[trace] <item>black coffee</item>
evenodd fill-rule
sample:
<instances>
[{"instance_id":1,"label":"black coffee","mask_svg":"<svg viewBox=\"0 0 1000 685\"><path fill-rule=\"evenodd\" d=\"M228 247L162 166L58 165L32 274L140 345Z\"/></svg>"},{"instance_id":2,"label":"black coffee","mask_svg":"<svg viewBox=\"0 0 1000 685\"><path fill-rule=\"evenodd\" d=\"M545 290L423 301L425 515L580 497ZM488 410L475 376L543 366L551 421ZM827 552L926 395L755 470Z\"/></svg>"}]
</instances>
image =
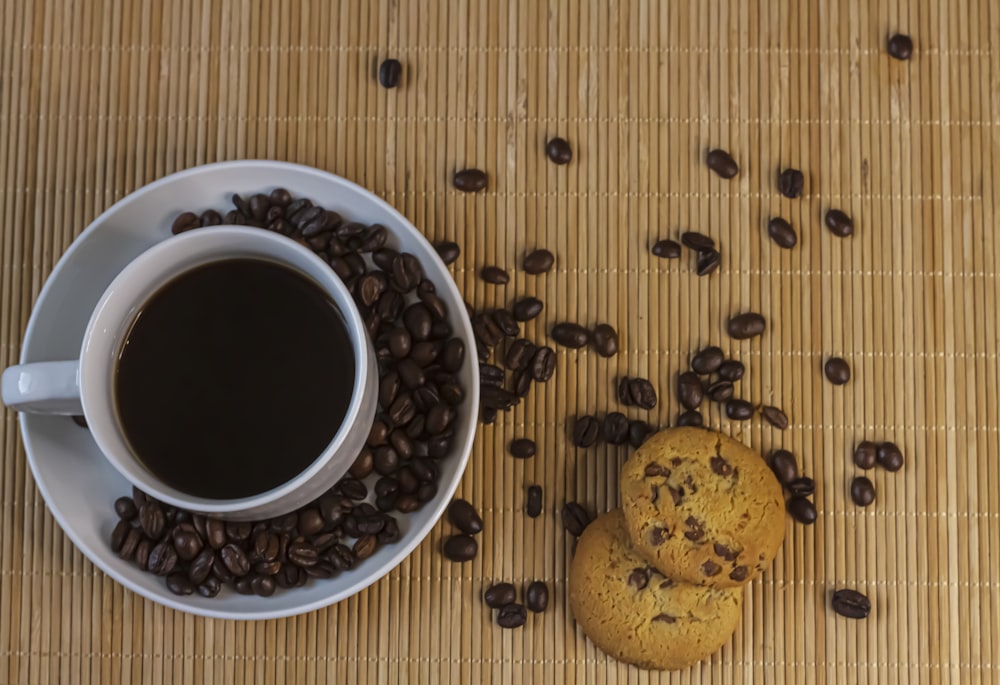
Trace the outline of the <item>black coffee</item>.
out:
<instances>
[{"instance_id":1,"label":"black coffee","mask_svg":"<svg viewBox=\"0 0 1000 685\"><path fill-rule=\"evenodd\" d=\"M308 467L328 445L340 427L350 402L356 372L352 345L340 313L330 297L314 283L286 267L258 259L235 259L207 264L177 276L151 297L134 320L120 354L115 382L117 412L125 434L137 458L161 480L186 493L207 498L228 499L257 495L288 481Z\"/></svg>"}]
</instances>

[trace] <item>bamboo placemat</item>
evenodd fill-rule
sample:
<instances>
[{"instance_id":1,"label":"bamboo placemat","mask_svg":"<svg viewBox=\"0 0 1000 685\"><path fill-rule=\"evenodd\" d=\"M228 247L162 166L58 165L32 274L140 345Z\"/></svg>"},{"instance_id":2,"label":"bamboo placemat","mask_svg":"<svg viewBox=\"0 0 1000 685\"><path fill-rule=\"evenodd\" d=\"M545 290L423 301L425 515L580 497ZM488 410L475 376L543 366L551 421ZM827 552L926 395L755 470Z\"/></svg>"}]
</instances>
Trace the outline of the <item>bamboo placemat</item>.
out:
<instances>
[{"instance_id":1,"label":"bamboo placemat","mask_svg":"<svg viewBox=\"0 0 1000 685\"><path fill-rule=\"evenodd\" d=\"M480 435L460 492L483 509L487 522L480 557L468 565L449 564L439 554L443 524L395 571L367 591L336 606L290 620L244 623L194 618L145 602L95 570L56 527L28 472L13 412L3 413L0 540L0 683L239 682L584 683L1000 683L1000 488L997 355L1000 249L993 201L1000 181L991 161L1000 149L1000 9L988 0L726 1L372 2L1 0L0 16L0 368L15 362L32 303L55 262L90 220L131 190L177 169L227 158L273 158L313 165L348 177L384 196L433 239L455 239L465 251L453 274L469 300L480 307L531 292L546 301L545 315L526 329L538 341L555 320L615 323L622 337L622 353L608 361L589 350L562 353L554 379ZM618 448L577 451L567 444L567 419L577 413L617 410L612 381L625 373L653 378L662 399L649 418L666 426L678 413L671 380L692 349L717 342L749 365L741 394L786 407L794 425L782 434L754 423L732 425L713 410L709 421L760 449L788 446L818 482L819 522L810 528L792 525L773 570L749 587L743 622L730 646L699 667L674 675L641 672L609 660L584 639L566 610L566 571L570 548L556 511L569 498L602 512L616 503ZM487 582L539 579L551 584L552 606L519 631L499 630L479 597ZM878 502L861 511L847 497L852 445L863 437L898 441L908 460L900 474L875 473ZM707 231L723 245L723 268L709 278L696 278L687 259L667 263L649 256L648 243L687 228ZM837 619L828 609L829 591L854 586L872 595L876 609L868 621ZM741 308L764 311L772 325L762 340L737 344L722 332L725 317ZM784 252L767 241L764 226L770 213L781 213L800 229L800 247ZM709 174L701 160L709 145L733 150L743 172L729 183ZM557 253L557 269L538 278L513 270L525 249L541 245ZM488 170L490 189L472 197L451 190L450 173L467 165ZM806 170L806 196L793 202L775 193L775 171L789 164ZM839 241L822 228L822 211L840 206L856 217L857 235ZM855 380L839 389L821 379L820 361L832 353L851 360ZM374 81L374 67L386 55L405 64L403 86L388 92ZM885 37L898 29L915 37L914 60L898 63L885 55ZM574 144L573 164L558 168L543 157L544 140L558 133ZM523 463L503 454L515 434L536 438L540 456ZM526 484L545 487L545 515L533 521L522 514ZM474 274L487 262L512 268L508 287L485 286Z\"/></svg>"}]
</instances>

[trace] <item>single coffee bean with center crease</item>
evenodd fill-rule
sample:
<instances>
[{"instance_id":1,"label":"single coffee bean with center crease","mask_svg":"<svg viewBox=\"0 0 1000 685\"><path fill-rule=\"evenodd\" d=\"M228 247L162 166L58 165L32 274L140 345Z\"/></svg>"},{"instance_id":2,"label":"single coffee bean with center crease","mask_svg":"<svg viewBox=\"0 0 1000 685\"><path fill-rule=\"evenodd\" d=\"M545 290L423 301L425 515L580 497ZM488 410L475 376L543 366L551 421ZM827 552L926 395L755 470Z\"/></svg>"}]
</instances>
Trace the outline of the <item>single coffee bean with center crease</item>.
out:
<instances>
[{"instance_id":1,"label":"single coffee bean with center crease","mask_svg":"<svg viewBox=\"0 0 1000 685\"><path fill-rule=\"evenodd\" d=\"M117 550L120 558L127 561L133 558L136 552L138 546L142 540L142 534L139 529L127 526L124 537Z\"/></svg>"},{"instance_id":2,"label":"single coffee bean with center crease","mask_svg":"<svg viewBox=\"0 0 1000 685\"><path fill-rule=\"evenodd\" d=\"M901 61L905 61L911 58L913 50L913 42L909 35L902 34L894 34L887 40L887 51L890 56Z\"/></svg>"},{"instance_id":3,"label":"single coffee bean with center crease","mask_svg":"<svg viewBox=\"0 0 1000 685\"><path fill-rule=\"evenodd\" d=\"M739 421L749 420L754 415L754 407L750 402L740 399L731 399L726 402L725 412L727 416L730 420Z\"/></svg>"},{"instance_id":4,"label":"single coffee bean with center crease","mask_svg":"<svg viewBox=\"0 0 1000 685\"><path fill-rule=\"evenodd\" d=\"M768 405L764 405L760 410L762 417L770 424L774 427L780 430L786 430L790 424L787 415L780 408Z\"/></svg>"},{"instance_id":5,"label":"single coffee bean with center crease","mask_svg":"<svg viewBox=\"0 0 1000 685\"><path fill-rule=\"evenodd\" d=\"M415 303L406 308L403 314L403 320L412 337L416 341L422 341L427 340L430 336L433 320L431 314L424 304L420 303Z\"/></svg>"},{"instance_id":6,"label":"single coffee bean with center crease","mask_svg":"<svg viewBox=\"0 0 1000 685\"><path fill-rule=\"evenodd\" d=\"M526 339L516 339L508 347L504 362L507 368L513 370L518 370L526 368L530 362L532 357L537 349L535 345Z\"/></svg>"},{"instance_id":7,"label":"single coffee bean with center crease","mask_svg":"<svg viewBox=\"0 0 1000 685\"><path fill-rule=\"evenodd\" d=\"M813 495L815 491L815 482L811 477L803 476L794 479L785 484L785 489L793 496L805 497Z\"/></svg>"},{"instance_id":8,"label":"single coffee bean with center crease","mask_svg":"<svg viewBox=\"0 0 1000 685\"><path fill-rule=\"evenodd\" d=\"M902 468L904 461L903 455L899 447L895 444L891 442L882 442L877 449L877 463L883 468L891 472L896 472Z\"/></svg>"},{"instance_id":9,"label":"single coffee bean with center crease","mask_svg":"<svg viewBox=\"0 0 1000 685\"><path fill-rule=\"evenodd\" d=\"M188 568L188 577L194 584L199 585L203 583L210 576L215 559L215 554L212 549L206 548L201 551L197 557L193 560Z\"/></svg>"},{"instance_id":10,"label":"single coffee bean with center crease","mask_svg":"<svg viewBox=\"0 0 1000 685\"><path fill-rule=\"evenodd\" d=\"M692 359L690 365L692 370L697 374L706 375L718 371L725 359L724 354L721 348L717 346L708 346L697 352Z\"/></svg>"},{"instance_id":11,"label":"single coffee bean with center crease","mask_svg":"<svg viewBox=\"0 0 1000 685\"><path fill-rule=\"evenodd\" d=\"M853 234L854 230L853 220L844 211L837 209L829 209L826 214L824 221L826 226L831 233L838 237L847 237Z\"/></svg>"},{"instance_id":12,"label":"single coffee bean with center crease","mask_svg":"<svg viewBox=\"0 0 1000 685\"><path fill-rule=\"evenodd\" d=\"M165 541L157 544L150 550L146 568L149 571L157 575L165 576L172 572L177 565L178 561L178 556L176 551L169 541Z\"/></svg>"},{"instance_id":13,"label":"single coffee bean with center crease","mask_svg":"<svg viewBox=\"0 0 1000 685\"><path fill-rule=\"evenodd\" d=\"M850 494L853 502L857 505L862 507L866 507L873 503L876 495L874 486L869 478L862 476L857 476L852 481L850 487Z\"/></svg>"},{"instance_id":14,"label":"single coffee bean with center crease","mask_svg":"<svg viewBox=\"0 0 1000 685\"><path fill-rule=\"evenodd\" d=\"M875 467L877 460L877 447L873 442L867 441L862 441L857 446L854 452L853 459L855 465L862 469L868 470Z\"/></svg>"},{"instance_id":15,"label":"single coffee bean with center crease","mask_svg":"<svg viewBox=\"0 0 1000 685\"><path fill-rule=\"evenodd\" d=\"M562 520L565 530L575 537L579 537L590 523L592 518L583 506L576 502L567 502L562 509Z\"/></svg>"},{"instance_id":16,"label":"single coffee bean with center crease","mask_svg":"<svg viewBox=\"0 0 1000 685\"><path fill-rule=\"evenodd\" d=\"M125 540L128 535L133 529L129 521L123 519L118 522L113 530L111 537L111 550L116 553L120 551Z\"/></svg>"},{"instance_id":17,"label":"single coffee bean with center crease","mask_svg":"<svg viewBox=\"0 0 1000 685\"><path fill-rule=\"evenodd\" d=\"M626 442L628 438L628 432L629 422L627 417L623 414L619 412L611 412L605 416L602 426L602 436L607 443L614 445L620 445Z\"/></svg>"},{"instance_id":18,"label":"single coffee bean with center crease","mask_svg":"<svg viewBox=\"0 0 1000 685\"><path fill-rule=\"evenodd\" d=\"M749 339L761 335L766 329L766 321L762 315L754 312L748 312L735 315L730 318L727 325L727 331L732 338L739 340Z\"/></svg>"},{"instance_id":19,"label":"single coffee bean with center crease","mask_svg":"<svg viewBox=\"0 0 1000 685\"><path fill-rule=\"evenodd\" d=\"M696 266L696 274L699 276L706 276L717 270L721 263L721 255L718 250L699 251Z\"/></svg>"},{"instance_id":20,"label":"single coffee bean with center crease","mask_svg":"<svg viewBox=\"0 0 1000 685\"><path fill-rule=\"evenodd\" d=\"M398 86L402 75L402 65L397 59L389 58L382 62L379 69L379 82L384 88L391 89Z\"/></svg>"},{"instance_id":21,"label":"single coffee bean with center crease","mask_svg":"<svg viewBox=\"0 0 1000 685\"><path fill-rule=\"evenodd\" d=\"M780 193L786 197L792 199L798 198L802 193L804 186L804 175L800 170L792 168L782 170L779 174L777 186Z\"/></svg>"},{"instance_id":22,"label":"single coffee bean with center crease","mask_svg":"<svg viewBox=\"0 0 1000 685\"><path fill-rule=\"evenodd\" d=\"M150 501L139 508L138 514L140 526L144 534L152 540L159 540L165 531L166 521L163 509L158 503Z\"/></svg>"},{"instance_id":23,"label":"single coffee bean with center crease","mask_svg":"<svg viewBox=\"0 0 1000 685\"><path fill-rule=\"evenodd\" d=\"M484 266L480 271L480 276L483 281L487 283L500 285L508 283L510 279L509 274L500 267L490 265L488 266Z\"/></svg>"},{"instance_id":24,"label":"single coffee bean with center crease","mask_svg":"<svg viewBox=\"0 0 1000 685\"><path fill-rule=\"evenodd\" d=\"M531 275L536 275L548 272L554 264L555 257L549 250L542 248L538 248L527 254L522 261L522 270Z\"/></svg>"},{"instance_id":25,"label":"single coffee bean with center crease","mask_svg":"<svg viewBox=\"0 0 1000 685\"><path fill-rule=\"evenodd\" d=\"M722 379L712 383L704 390L709 399L715 402L723 402L728 400L734 395L734 388L732 383Z\"/></svg>"},{"instance_id":26,"label":"single coffee bean with center crease","mask_svg":"<svg viewBox=\"0 0 1000 685\"><path fill-rule=\"evenodd\" d=\"M703 416L697 410L691 410L683 412L679 415L675 425L682 427L684 426L703 427Z\"/></svg>"},{"instance_id":27,"label":"single coffee bean with center crease","mask_svg":"<svg viewBox=\"0 0 1000 685\"><path fill-rule=\"evenodd\" d=\"M503 334L508 337L516 337L520 332L520 327L517 322L509 311L505 309L496 309L491 314L494 323Z\"/></svg>"},{"instance_id":28,"label":"single coffee bean with center crease","mask_svg":"<svg viewBox=\"0 0 1000 685\"><path fill-rule=\"evenodd\" d=\"M464 169L455 173L452 182L453 186L458 190L464 192L477 192L483 190L487 187L488 179L487 175L484 171L477 169Z\"/></svg>"},{"instance_id":29,"label":"single coffee bean with center crease","mask_svg":"<svg viewBox=\"0 0 1000 685\"><path fill-rule=\"evenodd\" d=\"M206 540L211 547L216 550L220 550L227 544L227 536L224 522L218 519L212 518L207 518L205 522L206 534Z\"/></svg>"},{"instance_id":30,"label":"single coffee bean with center crease","mask_svg":"<svg viewBox=\"0 0 1000 685\"><path fill-rule=\"evenodd\" d=\"M617 332L611 325L602 323L597 325L592 332L591 339L595 349L600 356L607 358L614 356L618 351L618 336Z\"/></svg>"},{"instance_id":31,"label":"single coffee bean with center crease","mask_svg":"<svg viewBox=\"0 0 1000 685\"><path fill-rule=\"evenodd\" d=\"M445 540L442 548L444 556L451 561L456 562L466 562L472 560L476 555L478 551L478 544L475 539L467 535L454 535L449 537Z\"/></svg>"},{"instance_id":32,"label":"single coffee bean with center crease","mask_svg":"<svg viewBox=\"0 0 1000 685\"><path fill-rule=\"evenodd\" d=\"M631 446L635 448L640 447L654 430L651 426L645 422L640 420L633 420L629 422L628 433L628 441Z\"/></svg>"},{"instance_id":33,"label":"single coffee bean with center crease","mask_svg":"<svg viewBox=\"0 0 1000 685\"><path fill-rule=\"evenodd\" d=\"M419 261L414 255L407 253L401 253L393 259L391 279L394 285L398 288L400 292L406 293L412 291L420 282L424 277L423 269Z\"/></svg>"},{"instance_id":34,"label":"single coffee bean with center crease","mask_svg":"<svg viewBox=\"0 0 1000 685\"><path fill-rule=\"evenodd\" d=\"M789 450L779 449L772 452L770 459L770 464L771 468L779 482L784 485L790 484L798 478L798 467L797 462L794 456Z\"/></svg>"},{"instance_id":35,"label":"single coffee bean with center crease","mask_svg":"<svg viewBox=\"0 0 1000 685\"><path fill-rule=\"evenodd\" d=\"M545 582L536 580L529 584L525 593L525 604L527 608L533 612L538 613L542 612L548 607L549 595L548 588Z\"/></svg>"},{"instance_id":36,"label":"single coffee bean with center crease","mask_svg":"<svg viewBox=\"0 0 1000 685\"><path fill-rule=\"evenodd\" d=\"M471 503L463 499L455 499L450 504L448 508L448 519L454 526L466 534L473 535L480 533L483 529L483 520Z\"/></svg>"},{"instance_id":37,"label":"single coffee bean with center crease","mask_svg":"<svg viewBox=\"0 0 1000 685\"><path fill-rule=\"evenodd\" d=\"M700 252L708 251L715 249L715 245L714 240L710 237L701 233L693 231L688 231L681 234L681 243L690 249Z\"/></svg>"},{"instance_id":38,"label":"single coffee bean with center crease","mask_svg":"<svg viewBox=\"0 0 1000 685\"><path fill-rule=\"evenodd\" d=\"M677 388L677 395L679 400L684 407L690 410L696 409L702 404L704 393L702 383L698 375L694 372L689 371L680 374L678 377Z\"/></svg>"},{"instance_id":39,"label":"single coffee bean with center crease","mask_svg":"<svg viewBox=\"0 0 1000 685\"><path fill-rule=\"evenodd\" d=\"M586 345L590 338L590 332L584 327L574 323L566 322L562 322L554 325L549 336L558 344L573 349L577 349Z\"/></svg>"},{"instance_id":40,"label":"single coffee bean with center crease","mask_svg":"<svg viewBox=\"0 0 1000 685\"><path fill-rule=\"evenodd\" d=\"M790 222L780 217L774 217L769 220L767 228L768 234L774 243L780 247L786 249L790 249L797 244L797 236L795 231Z\"/></svg>"},{"instance_id":41,"label":"single coffee bean with center crease","mask_svg":"<svg viewBox=\"0 0 1000 685\"><path fill-rule=\"evenodd\" d=\"M433 245L441 260L447 265L454 263L460 255L461 251L459 245L452 241L438 241Z\"/></svg>"},{"instance_id":42,"label":"single coffee bean with center crease","mask_svg":"<svg viewBox=\"0 0 1000 685\"><path fill-rule=\"evenodd\" d=\"M824 363L824 372L828 380L835 385L844 385L850 380L851 372L850 365L845 359L838 357L832 357Z\"/></svg>"},{"instance_id":43,"label":"single coffee bean with center crease","mask_svg":"<svg viewBox=\"0 0 1000 685\"><path fill-rule=\"evenodd\" d=\"M238 577L246 575L250 569L250 564L248 559L242 549L234 543L230 543L223 547L220 554L223 563L229 572Z\"/></svg>"},{"instance_id":44,"label":"single coffee bean with center crease","mask_svg":"<svg viewBox=\"0 0 1000 685\"><path fill-rule=\"evenodd\" d=\"M548 381L552 376L556 367L556 356L555 351L550 347L546 346L542 346L537 349L532 359L529 367L533 380L543 383Z\"/></svg>"},{"instance_id":45,"label":"single coffee bean with center crease","mask_svg":"<svg viewBox=\"0 0 1000 685\"><path fill-rule=\"evenodd\" d=\"M137 516L138 511L132 498L123 496L115 500L114 507L117 515L124 521L131 521Z\"/></svg>"},{"instance_id":46,"label":"single coffee bean with center crease","mask_svg":"<svg viewBox=\"0 0 1000 685\"><path fill-rule=\"evenodd\" d=\"M535 318L542 312L544 304L540 300L531 296L522 298L515 302L511 310L514 317L517 321L525 322Z\"/></svg>"},{"instance_id":47,"label":"single coffee bean with center crease","mask_svg":"<svg viewBox=\"0 0 1000 685\"><path fill-rule=\"evenodd\" d=\"M743 376L745 372L745 368L743 364L736 360L726 360L719 368L718 373L720 378L734 383L740 380Z\"/></svg>"},{"instance_id":48,"label":"single coffee bean with center crease","mask_svg":"<svg viewBox=\"0 0 1000 685\"><path fill-rule=\"evenodd\" d=\"M651 253L655 256L664 259L675 259L681 256L681 245L675 241L668 239L661 239L654 243L651 248Z\"/></svg>"},{"instance_id":49,"label":"single coffee bean with center crease","mask_svg":"<svg viewBox=\"0 0 1000 685\"><path fill-rule=\"evenodd\" d=\"M492 364L480 364L480 379L483 384L501 386L505 378L505 374L504 370L497 366Z\"/></svg>"},{"instance_id":50,"label":"single coffee bean with center crease","mask_svg":"<svg viewBox=\"0 0 1000 685\"><path fill-rule=\"evenodd\" d=\"M192 212L185 212L177 216L172 225L172 233L175 235L194 229L199 228L201 224L198 216Z\"/></svg>"},{"instance_id":51,"label":"single coffee bean with center crease","mask_svg":"<svg viewBox=\"0 0 1000 685\"><path fill-rule=\"evenodd\" d=\"M568 142L564 139L560 137L554 137L547 142L546 147L546 153L549 159L554 163L560 165L568 164L572 159L572 150Z\"/></svg>"},{"instance_id":52,"label":"single coffee bean with center crease","mask_svg":"<svg viewBox=\"0 0 1000 685\"><path fill-rule=\"evenodd\" d=\"M509 445L509 453L516 458L525 459L535 456L536 452L536 446L533 440L525 438L515 438Z\"/></svg>"},{"instance_id":53,"label":"single coffee bean with center crease","mask_svg":"<svg viewBox=\"0 0 1000 685\"><path fill-rule=\"evenodd\" d=\"M649 410L655 408L657 401L657 395L655 389L652 384L648 379L640 378L622 378L623 384L627 379L626 392L627 401L623 402L627 406L637 406L643 409ZM619 399L621 400L623 396L621 385L619 387Z\"/></svg>"},{"instance_id":54,"label":"single coffee bean with center crease","mask_svg":"<svg viewBox=\"0 0 1000 685\"><path fill-rule=\"evenodd\" d=\"M812 501L803 497L795 496L788 499L786 506L788 513L799 523L806 525L814 524L817 518L817 511L815 506Z\"/></svg>"},{"instance_id":55,"label":"single coffee bean with center crease","mask_svg":"<svg viewBox=\"0 0 1000 685\"><path fill-rule=\"evenodd\" d=\"M526 397L530 389L530 386L533 379L529 370L527 369L523 369L515 372L513 378L513 383L511 390L519 397Z\"/></svg>"},{"instance_id":56,"label":"single coffee bean with center crease","mask_svg":"<svg viewBox=\"0 0 1000 685\"><path fill-rule=\"evenodd\" d=\"M857 591L849 589L842 589L834 592L832 598L831 606L836 613L847 618L858 619L866 618L870 614L871 608L871 603L868 597Z\"/></svg>"},{"instance_id":57,"label":"single coffee bean with center crease","mask_svg":"<svg viewBox=\"0 0 1000 685\"><path fill-rule=\"evenodd\" d=\"M537 518L542 512L542 508L543 504L542 499L542 488L536 484L528 487L527 491L526 514L531 518Z\"/></svg>"},{"instance_id":58,"label":"single coffee bean with center crease","mask_svg":"<svg viewBox=\"0 0 1000 685\"><path fill-rule=\"evenodd\" d=\"M572 442L576 447L587 448L595 444L600 432L600 423L596 417L590 415L578 416L572 429Z\"/></svg>"},{"instance_id":59,"label":"single coffee bean with center crease","mask_svg":"<svg viewBox=\"0 0 1000 685\"><path fill-rule=\"evenodd\" d=\"M523 626L527 619L527 612L523 605L515 603L511 603L499 610L496 621L499 626L506 629L513 629Z\"/></svg>"},{"instance_id":60,"label":"single coffee bean with center crease","mask_svg":"<svg viewBox=\"0 0 1000 685\"><path fill-rule=\"evenodd\" d=\"M516 588L512 583L502 582L490 586L483 594L484 602L491 608L498 609L512 603L516 600Z\"/></svg>"},{"instance_id":61,"label":"single coffee bean with center crease","mask_svg":"<svg viewBox=\"0 0 1000 685\"><path fill-rule=\"evenodd\" d=\"M726 179L730 179L736 176L739 170L738 164L729 152L720 149L712 149L707 154L706 159L706 163L709 168L722 178Z\"/></svg>"}]
</instances>

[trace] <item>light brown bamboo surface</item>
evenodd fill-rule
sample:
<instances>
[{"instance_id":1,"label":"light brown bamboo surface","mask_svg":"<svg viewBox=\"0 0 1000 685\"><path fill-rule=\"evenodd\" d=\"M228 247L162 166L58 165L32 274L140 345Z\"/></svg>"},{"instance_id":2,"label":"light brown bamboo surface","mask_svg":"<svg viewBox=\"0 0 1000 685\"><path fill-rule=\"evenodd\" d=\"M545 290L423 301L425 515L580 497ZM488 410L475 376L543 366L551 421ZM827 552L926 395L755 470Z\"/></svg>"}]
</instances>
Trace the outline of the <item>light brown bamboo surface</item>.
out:
<instances>
[{"instance_id":1,"label":"light brown bamboo surface","mask_svg":"<svg viewBox=\"0 0 1000 685\"><path fill-rule=\"evenodd\" d=\"M0 422L0 683L256 682L559 683L999 683L1000 666L1000 461L997 362L1000 242L994 225L1000 105L1000 6L989 0L726 1L302 1L0 1L0 368L15 362L32 304L55 262L90 220L132 190L173 171L219 159L266 158L305 163L346 176L388 199L432 239L456 239L464 248L453 274L468 300L480 307L535 293L546 302L544 315L525 329L539 342L555 321L612 322L621 333L621 354L607 361L590 350L562 352L555 377L494 426L481 429L459 493L480 506L487 522L478 559L464 566L447 563L439 554L443 522L403 565L368 590L334 607L288 620L242 623L191 617L140 599L94 569L56 527L29 473L12 411ZM754 422L733 425L712 408L709 422L762 450L789 447L818 483L819 522L811 528L792 525L772 571L748 588L742 624L731 643L709 661L678 675L643 672L608 659L586 640L568 614L566 577L570 547L556 511L569 498L600 512L616 505L621 448L573 449L567 442L568 419L578 413L617 411L612 382L621 374L647 376L657 385L661 402L652 412L626 411L665 426L678 414L672 380L693 348L718 343L749 366L739 394L787 408L793 425L783 434ZM479 596L490 581L537 579L552 587L551 609L513 632L496 628ZM900 474L874 473L878 502L864 511L848 499L852 447L860 438L896 440L908 459ZM648 244L686 229L704 230L722 245L723 265L711 278L695 277L690 254L670 263L649 256ZM831 590L854 586L872 596L875 608L867 622L837 618L828 607ZM771 324L763 339L738 344L723 333L727 315L746 308L765 312ZM781 251L766 239L765 220L774 213L789 218L801 234L798 248ZM488 170L489 191L468 197L450 188L450 173L468 165ZM738 178L722 182L701 161L711 145L730 149L742 165ZM558 255L554 272L534 278L515 269L526 249L545 245ZM788 164L806 171L805 196L793 202L776 194L775 172ZM855 237L839 240L822 228L822 213L833 205L855 216ZM820 375L821 361L833 353L851 360L851 384L834 388ZM389 55L405 63L402 87L387 91L374 80L375 64ZM915 57L905 64L885 55L886 36L898 29L915 37ZM544 141L554 134L572 141L574 162L558 168L543 156ZM539 442L539 456L521 462L504 455L506 441L522 434ZM525 487L533 482L545 487L545 514L535 521L523 515ZM514 276L506 288L484 285L475 270L488 262L508 267Z\"/></svg>"}]
</instances>

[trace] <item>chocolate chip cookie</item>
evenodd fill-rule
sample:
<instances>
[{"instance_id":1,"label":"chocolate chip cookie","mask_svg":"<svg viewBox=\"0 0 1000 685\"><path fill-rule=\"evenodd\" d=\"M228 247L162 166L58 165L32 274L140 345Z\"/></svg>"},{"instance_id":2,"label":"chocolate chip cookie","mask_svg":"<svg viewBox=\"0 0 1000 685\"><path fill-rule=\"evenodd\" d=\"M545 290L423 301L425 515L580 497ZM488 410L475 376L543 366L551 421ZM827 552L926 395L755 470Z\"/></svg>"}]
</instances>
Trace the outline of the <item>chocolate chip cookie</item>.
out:
<instances>
[{"instance_id":1,"label":"chocolate chip cookie","mask_svg":"<svg viewBox=\"0 0 1000 685\"><path fill-rule=\"evenodd\" d=\"M636 547L659 570L673 579L714 587L731 587L749 582L770 565L782 542L785 529L784 508L781 487L762 457L745 445L717 432L691 427L667 429L650 437L622 467L620 483L623 509L630 536Z\"/></svg>"},{"instance_id":2,"label":"chocolate chip cookie","mask_svg":"<svg viewBox=\"0 0 1000 685\"><path fill-rule=\"evenodd\" d=\"M602 650L615 658L644 668L673 670L685 668L711 655L728 641L740 620L743 588L712 588L669 580L639 554L630 541L622 511L615 510L600 517L588 526L580 538L571 564L569 578L569 601L574 618L589 638Z\"/></svg>"}]
</instances>

